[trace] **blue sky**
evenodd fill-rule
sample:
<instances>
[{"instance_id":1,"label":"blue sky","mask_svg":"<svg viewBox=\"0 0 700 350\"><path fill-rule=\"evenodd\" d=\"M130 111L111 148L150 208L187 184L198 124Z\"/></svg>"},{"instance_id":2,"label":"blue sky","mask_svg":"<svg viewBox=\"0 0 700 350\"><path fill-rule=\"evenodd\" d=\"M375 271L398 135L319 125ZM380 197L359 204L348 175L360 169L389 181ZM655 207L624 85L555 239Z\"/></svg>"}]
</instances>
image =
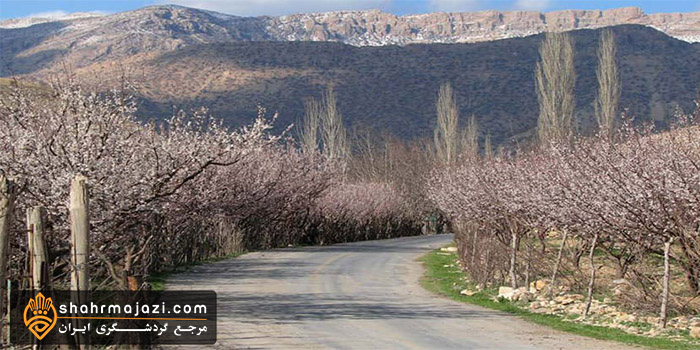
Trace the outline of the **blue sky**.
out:
<instances>
[{"instance_id":1,"label":"blue sky","mask_svg":"<svg viewBox=\"0 0 700 350\"><path fill-rule=\"evenodd\" d=\"M631 1L623 0L591 1L517 0L89 0L0 0L0 19L23 17L32 15L59 16L67 13L95 11L109 13L131 10L149 5L171 3L192 7L207 9L241 16L276 15L304 12L377 8L389 12L400 14L422 13L440 11L474 11L491 9L504 10L513 10L517 9L547 11L565 9L603 9L632 6L641 7L646 13L667 12L683 12L700 11L700 0L643 0Z\"/></svg>"}]
</instances>

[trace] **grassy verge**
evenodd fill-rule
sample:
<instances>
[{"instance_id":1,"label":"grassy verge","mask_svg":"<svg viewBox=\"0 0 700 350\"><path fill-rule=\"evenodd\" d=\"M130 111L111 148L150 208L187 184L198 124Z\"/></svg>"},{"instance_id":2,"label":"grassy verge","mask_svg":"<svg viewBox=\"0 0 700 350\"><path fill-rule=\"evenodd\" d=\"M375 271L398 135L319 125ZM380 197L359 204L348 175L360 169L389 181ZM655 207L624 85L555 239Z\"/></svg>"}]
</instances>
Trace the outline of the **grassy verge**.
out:
<instances>
[{"instance_id":1,"label":"grassy verge","mask_svg":"<svg viewBox=\"0 0 700 350\"><path fill-rule=\"evenodd\" d=\"M177 266L167 271L162 272L151 275L148 281L151 285L151 289L155 291L160 291L164 290L166 281L169 277L175 274L185 272L189 270L193 267L207 263L210 263L229 259L238 257L246 253L244 252L238 252L240 253L235 253L224 256L209 259L195 262L188 264Z\"/></svg>"},{"instance_id":2,"label":"grassy verge","mask_svg":"<svg viewBox=\"0 0 700 350\"><path fill-rule=\"evenodd\" d=\"M425 274L421 281L422 286L430 291L450 298L454 300L477 305L491 309L503 311L520 317L528 321L547 326L559 330L603 340L609 340L634 345L639 345L657 349L669 349L678 350L697 349L698 345L691 342L678 341L661 338L652 338L638 335L630 334L618 329L599 326L588 325L565 321L563 317L552 315L533 313L523 309L508 300L496 301L492 299L496 292L487 290L468 296L460 294L461 290L472 286L463 279L464 275L456 264L456 255L443 252L437 250L427 254L421 258L426 270Z\"/></svg>"}]
</instances>

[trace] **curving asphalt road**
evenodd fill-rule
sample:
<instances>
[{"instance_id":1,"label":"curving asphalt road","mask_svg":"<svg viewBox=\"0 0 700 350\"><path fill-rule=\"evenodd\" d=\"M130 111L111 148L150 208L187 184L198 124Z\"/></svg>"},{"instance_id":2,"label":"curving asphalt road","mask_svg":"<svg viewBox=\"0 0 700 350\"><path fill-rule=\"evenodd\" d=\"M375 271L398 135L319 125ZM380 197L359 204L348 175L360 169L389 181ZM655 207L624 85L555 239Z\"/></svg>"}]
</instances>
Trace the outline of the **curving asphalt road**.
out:
<instances>
[{"instance_id":1,"label":"curving asphalt road","mask_svg":"<svg viewBox=\"0 0 700 350\"><path fill-rule=\"evenodd\" d=\"M221 349L435 349L632 349L619 344L600 341L560 332L526 322L514 316L441 298L422 289L418 282L423 270L416 258L432 249L448 244L452 239L452 235L440 235L403 238L319 247L292 248L252 253L233 259L196 267L169 280L167 289L212 289L218 292L218 342L209 348ZM180 346L181 349L198 349L202 346Z\"/></svg>"}]
</instances>

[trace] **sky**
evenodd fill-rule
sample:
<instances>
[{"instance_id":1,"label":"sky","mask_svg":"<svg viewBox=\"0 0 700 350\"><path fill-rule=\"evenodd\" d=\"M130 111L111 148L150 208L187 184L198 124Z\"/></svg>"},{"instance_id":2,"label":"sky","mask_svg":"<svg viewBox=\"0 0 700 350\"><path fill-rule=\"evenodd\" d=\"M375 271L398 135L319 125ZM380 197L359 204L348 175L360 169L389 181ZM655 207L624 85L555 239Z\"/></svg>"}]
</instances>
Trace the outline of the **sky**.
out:
<instances>
[{"instance_id":1,"label":"sky","mask_svg":"<svg viewBox=\"0 0 700 350\"><path fill-rule=\"evenodd\" d=\"M210 10L241 16L280 15L307 12L318 12L340 10L378 9L400 15L441 11L450 12L490 10L526 10L547 11L567 9L604 9L633 6L642 8L646 13L669 12L687 12L700 11L700 0L617 0L595 1L569 0L560 1L550 0L88 0L0 0L0 19L34 16L41 17L60 17L72 12L88 12L111 13L131 10L151 5L173 4Z\"/></svg>"}]
</instances>

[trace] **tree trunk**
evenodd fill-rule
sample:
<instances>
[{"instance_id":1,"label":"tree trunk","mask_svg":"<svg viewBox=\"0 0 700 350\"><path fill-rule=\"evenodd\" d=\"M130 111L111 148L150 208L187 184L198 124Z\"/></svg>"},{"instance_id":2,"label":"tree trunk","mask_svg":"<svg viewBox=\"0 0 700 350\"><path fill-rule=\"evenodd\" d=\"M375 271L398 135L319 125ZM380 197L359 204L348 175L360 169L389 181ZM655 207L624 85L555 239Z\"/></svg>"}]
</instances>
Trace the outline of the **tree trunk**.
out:
<instances>
[{"instance_id":1,"label":"tree trunk","mask_svg":"<svg viewBox=\"0 0 700 350\"><path fill-rule=\"evenodd\" d=\"M48 281L44 277L48 276L47 267L48 254L44 237L45 231L44 218L45 216L43 207L37 206L27 210L27 220L28 232L31 244L30 245L31 268L32 278L32 289L37 290L41 290Z\"/></svg>"},{"instance_id":2,"label":"tree trunk","mask_svg":"<svg viewBox=\"0 0 700 350\"><path fill-rule=\"evenodd\" d=\"M526 253L525 260L526 258L525 275L525 279L524 284L526 289L529 291L530 286L531 274L531 248L529 240L526 239Z\"/></svg>"},{"instance_id":3,"label":"tree trunk","mask_svg":"<svg viewBox=\"0 0 700 350\"><path fill-rule=\"evenodd\" d=\"M596 270L594 262L594 255L597 243L598 238L598 234L595 234L593 240L591 244L589 256L590 275L590 279L588 287L586 304L583 316L585 318L588 316L592 302L592 298L594 287L596 274Z\"/></svg>"},{"instance_id":4,"label":"tree trunk","mask_svg":"<svg viewBox=\"0 0 700 350\"><path fill-rule=\"evenodd\" d=\"M563 234L562 240L559 248L557 258L554 267L552 275L551 282L552 287L556 286L555 285L556 279L561 262L564 249L568 234L569 233L565 230Z\"/></svg>"},{"instance_id":5,"label":"tree trunk","mask_svg":"<svg viewBox=\"0 0 700 350\"><path fill-rule=\"evenodd\" d=\"M71 255L73 267L71 278L71 289L78 291L89 291L88 259L89 257L89 217L88 211L89 205L87 188L86 183L87 179L83 176L77 176L71 181L70 196L70 218L71 228L72 250Z\"/></svg>"},{"instance_id":6,"label":"tree trunk","mask_svg":"<svg viewBox=\"0 0 700 350\"><path fill-rule=\"evenodd\" d=\"M511 282L511 286L514 290L518 287L517 283L516 266L517 262L518 238L517 230L513 229L511 231L512 234L511 239L511 247L510 268L509 273Z\"/></svg>"},{"instance_id":7,"label":"tree trunk","mask_svg":"<svg viewBox=\"0 0 700 350\"><path fill-rule=\"evenodd\" d=\"M474 268L475 262L475 258L477 247L477 231L479 231L475 228L473 228L472 249L471 258L470 256L471 263L471 267Z\"/></svg>"},{"instance_id":8,"label":"tree trunk","mask_svg":"<svg viewBox=\"0 0 700 350\"><path fill-rule=\"evenodd\" d=\"M688 247L685 239L681 238L679 241L679 245L683 254L689 262L684 264L683 261L678 259L679 265L684 271L686 275L688 286L691 291L693 295L700 295L700 278L700 274L692 262L694 260L691 254L691 251L694 251L693 247Z\"/></svg>"},{"instance_id":9,"label":"tree trunk","mask_svg":"<svg viewBox=\"0 0 700 350\"><path fill-rule=\"evenodd\" d=\"M0 346L4 343L3 333L5 317L4 304L6 297L6 292L9 293L9 289L5 290L6 285L5 281L6 277L5 272L8 265L8 259L9 233L16 195L16 187L14 183L3 176L0 176L0 320L4 321L0 323Z\"/></svg>"},{"instance_id":10,"label":"tree trunk","mask_svg":"<svg viewBox=\"0 0 700 350\"><path fill-rule=\"evenodd\" d=\"M668 238L664 244L664 267L663 288L661 304L660 315L660 326L665 329L667 322L667 310L670 291L670 250L673 238Z\"/></svg>"}]
</instances>

